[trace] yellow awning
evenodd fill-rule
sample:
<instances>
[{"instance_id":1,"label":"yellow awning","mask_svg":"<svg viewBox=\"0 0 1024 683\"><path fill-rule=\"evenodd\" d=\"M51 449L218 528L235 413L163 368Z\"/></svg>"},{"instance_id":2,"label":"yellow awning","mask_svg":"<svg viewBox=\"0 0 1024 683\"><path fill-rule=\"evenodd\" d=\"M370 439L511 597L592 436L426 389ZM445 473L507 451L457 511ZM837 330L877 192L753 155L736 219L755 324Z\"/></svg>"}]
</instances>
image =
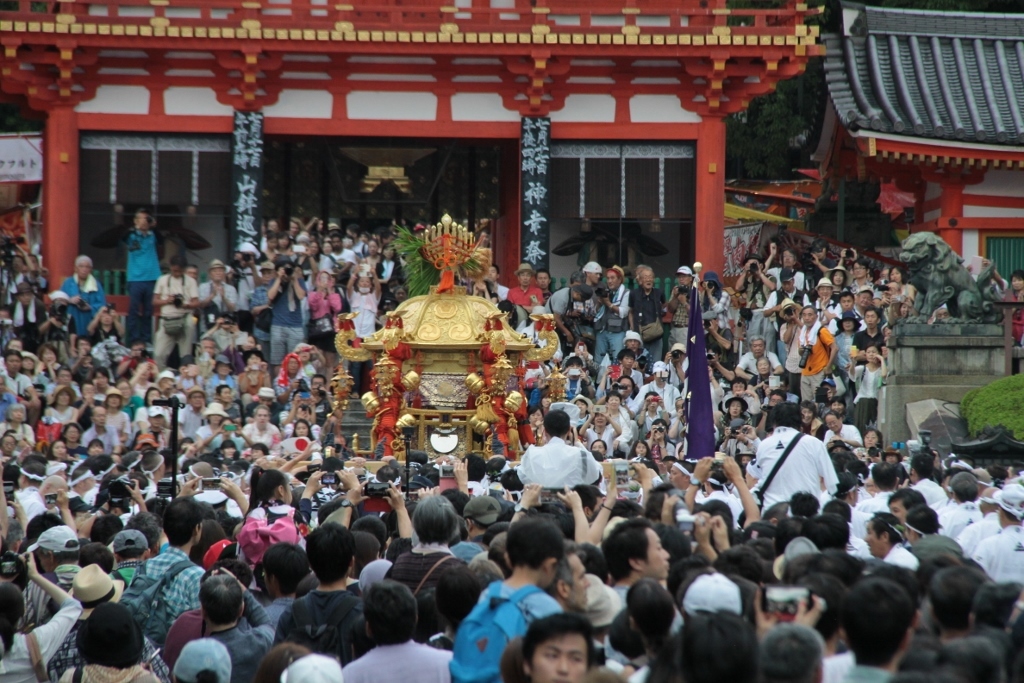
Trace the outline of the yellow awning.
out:
<instances>
[{"instance_id":1,"label":"yellow awning","mask_svg":"<svg viewBox=\"0 0 1024 683\"><path fill-rule=\"evenodd\" d=\"M725 207L725 217L731 219L747 221L761 221L784 224L795 226L804 226L804 221L781 216L743 207L738 205L726 202Z\"/></svg>"}]
</instances>

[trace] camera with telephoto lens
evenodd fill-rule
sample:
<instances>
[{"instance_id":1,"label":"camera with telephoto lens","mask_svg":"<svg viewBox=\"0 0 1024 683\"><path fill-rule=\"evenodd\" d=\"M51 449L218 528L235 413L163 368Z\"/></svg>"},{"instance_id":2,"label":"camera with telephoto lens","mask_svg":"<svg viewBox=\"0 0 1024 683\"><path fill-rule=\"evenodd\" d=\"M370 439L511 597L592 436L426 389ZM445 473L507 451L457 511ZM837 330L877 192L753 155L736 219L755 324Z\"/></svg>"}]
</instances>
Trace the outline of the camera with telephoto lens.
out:
<instances>
[{"instance_id":1,"label":"camera with telephoto lens","mask_svg":"<svg viewBox=\"0 0 1024 683\"><path fill-rule=\"evenodd\" d=\"M749 271L752 273L758 273L759 271L759 263L755 261L750 264Z\"/></svg>"},{"instance_id":2,"label":"camera with telephoto lens","mask_svg":"<svg viewBox=\"0 0 1024 683\"><path fill-rule=\"evenodd\" d=\"M0 577L7 579L11 579L20 575L26 570L24 562L17 554L9 550L0 555Z\"/></svg>"},{"instance_id":3,"label":"camera with telephoto lens","mask_svg":"<svg viewBox=\"0 0 1024 683\"><path fill-rule=\"evenodd\" d=\"M293 264L290 263L283 266L286 277L290 277L293 275L295 267Z\"/></svg>"},{"instance_id":4,"label":"camera with telephoto lens","mask_svg":"<svg viewBox=\"0 0 1024 683\"><path fill-rule=\"evenodd\" d=\"M596 287L595 290L595 294L597 298L602 299L608 297L610 291L605 287Z\"/></svg>"},{"instance_id":5,"label":"camera with telephoto lens","mask_svg":"<svg viewBox=\"0 0 1024 683\"><path fill-rule=\"evenodd\" d=\"M112 504L114 498L130 498L132 490L134 487L132 480L126 476L122 476L113 480L109 483L108 490Z\"/></svg>"},{"instance_id":6,"label":"camera with telephoto lens","mask_svg":"<svg viewBox=\"0 0 1024 683\"><path fill-rule=\"evenodd\" d=\"M803 369L807 366L813 347L811 346L804 346L800 348L799 364L799 368Z\"/></svg>"},{"instance_id":7,"label":"camera with telephoto lens","mask_svg":"<svg viewBox=\"0 0 1024 683\"><path fill-rule=\"evenodd\" d=\"M172 298L175 307L179 308L183 308L184 300L182 294L175 294Z\"/></svg>"},{"instance_id":8,"label":"camera with telephoto lens","mask_svg":"<svg viewBox=\"0 0 1024 683\"><path fill-rule=\"evenodd\" d=\"M49 314L50 318L55 319L60 322L66 322L67 318L68 303L62 299L58 299L57 301L53 302L49 310Z\"/></svg>"},{"instance_id":9,"label":"camera with telephoto lens","mask_svg":"<svg viewBox=\"0 0 1024 683\"><path fill-rule=\"evenodd\" d=\"M383 498L387 497L391 485L387 482L372 481L365 484L365 495L370 498Z\"/></svg>"}]
</instances>

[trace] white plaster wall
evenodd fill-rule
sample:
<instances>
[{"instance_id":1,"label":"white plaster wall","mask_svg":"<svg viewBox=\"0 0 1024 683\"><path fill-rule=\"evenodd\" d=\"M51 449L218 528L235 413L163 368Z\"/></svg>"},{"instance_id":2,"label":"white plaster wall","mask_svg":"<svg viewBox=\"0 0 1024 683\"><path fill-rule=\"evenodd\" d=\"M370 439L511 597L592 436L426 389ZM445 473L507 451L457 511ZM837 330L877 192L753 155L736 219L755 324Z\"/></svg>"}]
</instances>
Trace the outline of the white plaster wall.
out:
<instances>
[{"instance_id":1,"label":"white plaster wall","mask_svg":"<svg viewBox=\"0 0 1024 683\"><path fill-rule=\"evenodd\" d=\"M317 119L328 119L332 117L333 96L329 91L315 90L286 89L281 91L275 104L264 108L264 113L267 118L280 117L304 118Z\"/></svg>"},{"instance_id":2,"label":"white plaster wall","mask_svg":"<svg viewBox=\"0 0 1024 683\"><path fill-rule=\"evenodd\" d=\"M519 114L504 107L501 95L490 93L456 93L451 98L452 121L505 122L518 122L520 118Z\"/></svg>"},{"instance_id":3,"label":"white plaster wall","mask_svg":"<svg viewBox=\"0 0 1024 683\"><path fill-rule=\"evenodd\" d=\"M75 111L81 113L141 114L149 114L150 91L144 86L103 85L97 88L95 97L89 100L81 102L76 106Z\"/></svg>"},{"instance_id":4,"label":"white plaster wall","mask_svg":"<svg viewBox=\"0 0 1024 683\"><path fill-rule=\"evenodd\" d=\"M964 212L964 217L983 218L1011 218L1024 217L1024 208L997 207L983 206L974 206L965 203Z\"/></svg>"},{"instance_id":5,"label":"white plaster wall","mask_svg":"<svg viewBox=\"0 0 1024 683\"><path fill-rule=\"evenodd\" d=\"M604 123L613 123L615 119L615 99L612 95L590 94L577 94L567 96L563 108L550 114L551 122Z\"/></svg>"},{"instance_id":6,"label":"white plaster wall","mask_svg":"<svg viewBox=\"0 0 1024 683\"><path fill-rule=\"evenodd\" d=\"M432 93L417 92L352 91L347 96L348 119L434 121L437 117L437 96Z\"/></svg>"},{"instance_id":7,"label":"white plaster wall","mask_svg":"<svg viewBox=\"0 0 1024 683\"><path fill-rule=\"evenodd\" d=\"M679 98L674 95L633 95L630 100L630 118L633 123L699 123L703 120L700 115L682 108Z\"/></svg>"},{"instance_id":8,"label":"white plaster wall","mask_svg":"<svg viewBox=\"0 0 1024 683\"><path fill-rule=\"evenodd\" d=\"M233 116L235 110L230 106L222 104L217 100L215 91L211 88L195 87L169 87L164 92L164 107L166 114L171 115Z\"/></svg>"},{"instance_id":9,"label":"white plaster wall","mask_svg":"<svg viewBox=\"0 0 1024 683\"><path fill-rule=\"evenodd\" d=\"M975 256L980 255L980 251L979 234L978 230L964 230L962 233L962 256L966 262Z\"/></svg>"},{"instance_id":10,"label":"white plaster wall","mask_svg":"<svg viewBox=\"0 0 1024 683\"><path fill-rule=\"evenodd\" d=\"M964 195L990 195L1008 197L1024 197L1024 172L1008 170L988 170L982 183L965 187Z\"/></svg>"}]
</instances>

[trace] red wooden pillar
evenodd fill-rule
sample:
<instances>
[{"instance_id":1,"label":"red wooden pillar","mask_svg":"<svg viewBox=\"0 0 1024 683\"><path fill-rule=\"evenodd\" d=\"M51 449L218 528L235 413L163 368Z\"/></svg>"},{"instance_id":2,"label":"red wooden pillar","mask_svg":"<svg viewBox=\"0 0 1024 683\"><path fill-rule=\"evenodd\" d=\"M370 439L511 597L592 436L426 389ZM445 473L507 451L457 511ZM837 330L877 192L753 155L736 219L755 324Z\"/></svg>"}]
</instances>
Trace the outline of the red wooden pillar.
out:
<instances>
[{"instance_id":1,"label":"red wooden pillar","mask_svg":"<svg viewBox=\"0 0 1024 683\"><path fill-rule=\"evenodd\" d=\"M49 269L49 281L53 290L59 287L64 278L72 274L79 246L79 134L77 117L72 105L58 105L49 110L44 132L44 157L42 249L45 267Z\"/></svg>"},{"instance_id":2,"label":"red wooden pillar","mask_svg":"<svg viewBox=\"0 0 1024 683\"><path fill-rule=\"evenodd\" d=\"M724 263L725 147L726 131L724 117L705 115L700 125L696 151L695 260L701 262L704 270L714 271L721 276Z\"/></svg>"},{"instance_id":3,"label":"red wooden pillar","mask_svg":"<svg viewBox=\"0 0 1024 683\"><path fill-rule=\"evenodd\" d=\"M960 219L963 215L963 200L964 180L959 177L953 177L941 182L940 209L940 219ZM958 255L963 253L963 238L961 229L950 227L946 227L939 230L939 235ZM942 221L942 225L948 225L947 221Z\"/></svg>"}]
</instances>

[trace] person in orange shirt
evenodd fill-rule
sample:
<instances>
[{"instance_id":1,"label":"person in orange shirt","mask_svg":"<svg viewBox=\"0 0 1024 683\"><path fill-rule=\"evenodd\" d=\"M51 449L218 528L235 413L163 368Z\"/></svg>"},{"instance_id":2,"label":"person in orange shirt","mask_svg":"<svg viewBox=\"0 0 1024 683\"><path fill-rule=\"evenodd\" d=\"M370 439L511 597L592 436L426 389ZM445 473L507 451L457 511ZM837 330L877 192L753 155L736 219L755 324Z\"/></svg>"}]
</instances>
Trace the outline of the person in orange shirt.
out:
<instances>
[{"instance_id":1,"label":"person in orange shirt","mask_svg":"<svg viewBox=\"0 0 1024 683\"><path fill-rule=\"evenodd\" d=\"M535 306L544 305L544 296L542 291L534 282L535 271L529 262L523 262L515 272L518 279L518 287L510 289L507 297L508 301L529 311Z\"/></svg>"},{"instance_id":2,"label":"person in orange shirt","mask_svg":"<svg viewBox=\"0 0 1024 683\"><path fill-rule=\"evenodd\" d=\"M815 391L823 379L826 370L832 366L838 353L838 347L833 336L826 327L821 326L814 306L804 306L801 312L802 327L797 331L800 350L801 384L801 399L805 401L814 401Z\"/></svg>"}]
</instances>

